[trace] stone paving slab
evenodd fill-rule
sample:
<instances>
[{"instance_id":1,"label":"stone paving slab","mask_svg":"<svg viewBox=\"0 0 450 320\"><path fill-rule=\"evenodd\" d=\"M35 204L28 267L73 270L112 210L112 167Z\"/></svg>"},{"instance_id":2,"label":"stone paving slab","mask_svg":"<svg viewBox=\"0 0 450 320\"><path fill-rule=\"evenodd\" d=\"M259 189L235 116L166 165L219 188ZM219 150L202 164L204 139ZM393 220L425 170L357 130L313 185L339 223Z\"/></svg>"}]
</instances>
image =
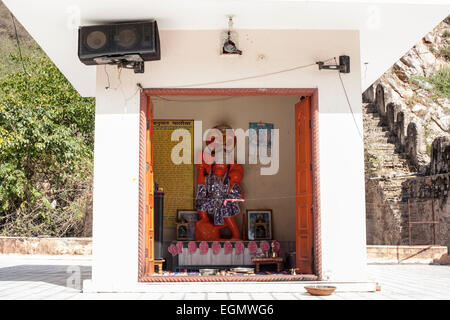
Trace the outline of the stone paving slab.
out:
<instances>
[{"instance_id":1,"label":"stone paving slab","mask_svg":"<svg viewBox=\"0 0 450 320\"><path fill-rule=\"evenodd\" d=\"M215 300L233 300L248 299L263 300L359 300L440 299L450 300L450 266L414 264L370 265L368 266L370 278L378 282L381 286L381 292L339 292L327 297L314 297L305 292L288 293L283 292L221 293L192 293L188 292L160 293L81 293L82 280L91 279L91 259L86 257L60 256L36 256L0 255L0 300L30 299L92 300L105 299L172 300L210 299Z\"/></svg>"}]
</instances>

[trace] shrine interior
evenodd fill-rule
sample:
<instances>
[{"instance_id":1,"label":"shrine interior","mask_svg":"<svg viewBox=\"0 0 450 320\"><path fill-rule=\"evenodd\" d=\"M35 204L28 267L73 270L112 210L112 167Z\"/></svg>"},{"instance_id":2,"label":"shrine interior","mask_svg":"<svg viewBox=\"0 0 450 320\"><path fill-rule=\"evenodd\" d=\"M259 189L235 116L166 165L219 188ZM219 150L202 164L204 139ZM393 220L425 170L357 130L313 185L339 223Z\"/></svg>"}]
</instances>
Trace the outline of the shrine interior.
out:
<instances>
[{"instance_id":1,"label":"shrine interior","mask_svg":"<svg viewBox=\"0 0 450 320\"><path fill-rule=\"evenodd\" d=\"M222 97L202 97L152 96L151 101L153 108L153 146L154 180L164 198L162 250L159 254L165 261L164 269L179 272L186 272L206 268L215 268L219 270L252 265L251 257L277 255L272 253L274 241L278 255L283 257L282 269L295 268L296 234L295 129L295 106L300 97L268 96L246 97L242 96ZM270 128L279 129L279 164L278 173L271 175L261 175L260 169L271 165L255 164L249 164L249 137L245 143L245 164L238 168L228 166L225 170L230 179L228 190L237 179L244 201L231 204L241 212L233 217L240 234L240 239L230 239L234 234L226 227L220 230L220 248L214 248L214 241L206 240L208 248L202 248L200 239L196 238L199 234L199 230L186 230L195 226L201 217L196 214L198 207L199 174L204 174L208 182L208 176L216 173L214 166L206 170L193 163L175 165L171 159L172 148L180 141L171 141L172 131L180 127L191 132L191 160L195 157L193 153L194 139L198 139L194 133L194 121L202 120L202 134L213 128L227 128L248 130L252 124L265 124ZM236 240L244 243L247 251L250 242L256 241L257 246L256 251L246 258L231 257L236 250ZM226 241L231 241L234 251L227 255ZM266 267L267 272L281 272L275 268ZM263 221L262 227L270 230L259 230L258 222ZM209 215L210 221L214 225L213 215ZM202 141L202 150L208 142ZM189 242L195 242L195 252L193 245ZM267 242L269 249L264 250ZM181 242L184 249L179 248ZM205 254L208 250L212 253Z\"/></svg>"}]
</instances>

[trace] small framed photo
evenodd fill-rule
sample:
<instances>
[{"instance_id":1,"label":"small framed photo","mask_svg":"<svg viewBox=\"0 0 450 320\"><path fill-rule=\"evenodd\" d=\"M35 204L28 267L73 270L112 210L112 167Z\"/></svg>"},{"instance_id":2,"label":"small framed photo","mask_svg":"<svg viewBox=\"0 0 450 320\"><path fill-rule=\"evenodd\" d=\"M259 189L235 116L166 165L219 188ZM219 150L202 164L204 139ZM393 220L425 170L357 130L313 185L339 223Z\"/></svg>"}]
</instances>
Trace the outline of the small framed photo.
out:
<instances>
[{"instance_id":1,"label":"small framed photo","mask_svg":"<svg viewBox=\"0 0 450 320\"><path fill-rule=\"evenodd\" d=\"M188 227L189 227L188 223L177 223L176 226L176 230L177 240L189 240L188 235Z\"/></svg>"},{"instance_id":2,"label":"small framed photo","mask_svg":"<svg viewBox=\"0 0 450 320\"><path fill-rule=\"evenodd\" d=\"M195 227L196 223L198 220L198 212L193 210L177 210L177 219L179 223L187 223L188 225L187 236L187 240L195 240Z\"/></svg>"},{"instance_id":3,"label":"small framed photo","mask_svg":"<svg viewBox=\"0 0 450 320\"><path fill-rule=\"evenodd\" d=\"M272 210L268 209L262 209L260 210L247 210L247 234L248 240L272 240Z\"/></svg>"}]
</instances>

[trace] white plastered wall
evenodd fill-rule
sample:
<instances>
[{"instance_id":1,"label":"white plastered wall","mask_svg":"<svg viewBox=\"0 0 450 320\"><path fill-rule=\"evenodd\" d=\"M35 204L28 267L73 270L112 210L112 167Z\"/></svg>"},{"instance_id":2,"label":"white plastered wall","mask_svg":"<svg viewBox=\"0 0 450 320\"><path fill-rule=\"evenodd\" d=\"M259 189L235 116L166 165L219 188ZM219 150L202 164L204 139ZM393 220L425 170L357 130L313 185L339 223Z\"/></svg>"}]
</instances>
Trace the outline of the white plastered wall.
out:
<instances>
[{"instance_id":1,"label":"white plastered wall","mask_svg":"<svg viewBox=\"0 0 450 320\"><path fill-rule=\"evenodd\" d=\"M322 261L324 276L334 280L366 280L364 166L362 133L361 95L360 44L358 31L262 30L238 30L240 48L245 53L238 57L219 57L220 30L198 31L172 31L160 31L162 60L145 64L145 74L135 74L130 70L122 70L120 75L114 66L97 66L95 154L94 185L93 284L97 290L125 290L137 283L138 243L138 204L139 92L136 84L141 83L144 88L211 87L236 88L318 88L319 96L320 182L322 226ZM297 66L306 65L344 54L351 58L351 73L342 75L354 114L354 119L350 112L337 73L333 71L320 71L314 66L275 75L213 85L204 83L226 80L272 72Z\"/></svg>"}]
</instances>

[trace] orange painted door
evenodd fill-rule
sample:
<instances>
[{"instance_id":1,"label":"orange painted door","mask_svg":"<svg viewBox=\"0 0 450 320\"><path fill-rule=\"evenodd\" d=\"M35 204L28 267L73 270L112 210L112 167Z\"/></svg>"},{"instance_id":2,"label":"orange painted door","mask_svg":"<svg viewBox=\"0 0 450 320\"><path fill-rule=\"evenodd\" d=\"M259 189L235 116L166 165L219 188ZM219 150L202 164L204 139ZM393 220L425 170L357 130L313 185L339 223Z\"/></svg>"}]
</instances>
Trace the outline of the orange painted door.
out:
<instances>
[{"instance_id":1,"label":"orange painted door","mask_svg":"<svg viewBox=\"0 0 450 320\"><path fill-rule=\"evenodd\" d=\"M295 106L295 126L296 130L295 139L296 148L295 152L296 158L296 265L300 272L309 274L313 274L313 221L312 213L312 167L311 144L311 118L310 97L306 97L298 102Z\"/></svg>"},{"instance_id":2,"label":"orange painted door","mask_svg":"<svg viewBox=\"0 0 450 320\"><path fill-rule=\"evenodd\" d=\"M154 201L154 184L153 161L153 107L150 99L148 96L147 105L147 116L146 145L146 198L145 221L145 273L148 275L154 273Z\"/></svg>"}]
</instances>

